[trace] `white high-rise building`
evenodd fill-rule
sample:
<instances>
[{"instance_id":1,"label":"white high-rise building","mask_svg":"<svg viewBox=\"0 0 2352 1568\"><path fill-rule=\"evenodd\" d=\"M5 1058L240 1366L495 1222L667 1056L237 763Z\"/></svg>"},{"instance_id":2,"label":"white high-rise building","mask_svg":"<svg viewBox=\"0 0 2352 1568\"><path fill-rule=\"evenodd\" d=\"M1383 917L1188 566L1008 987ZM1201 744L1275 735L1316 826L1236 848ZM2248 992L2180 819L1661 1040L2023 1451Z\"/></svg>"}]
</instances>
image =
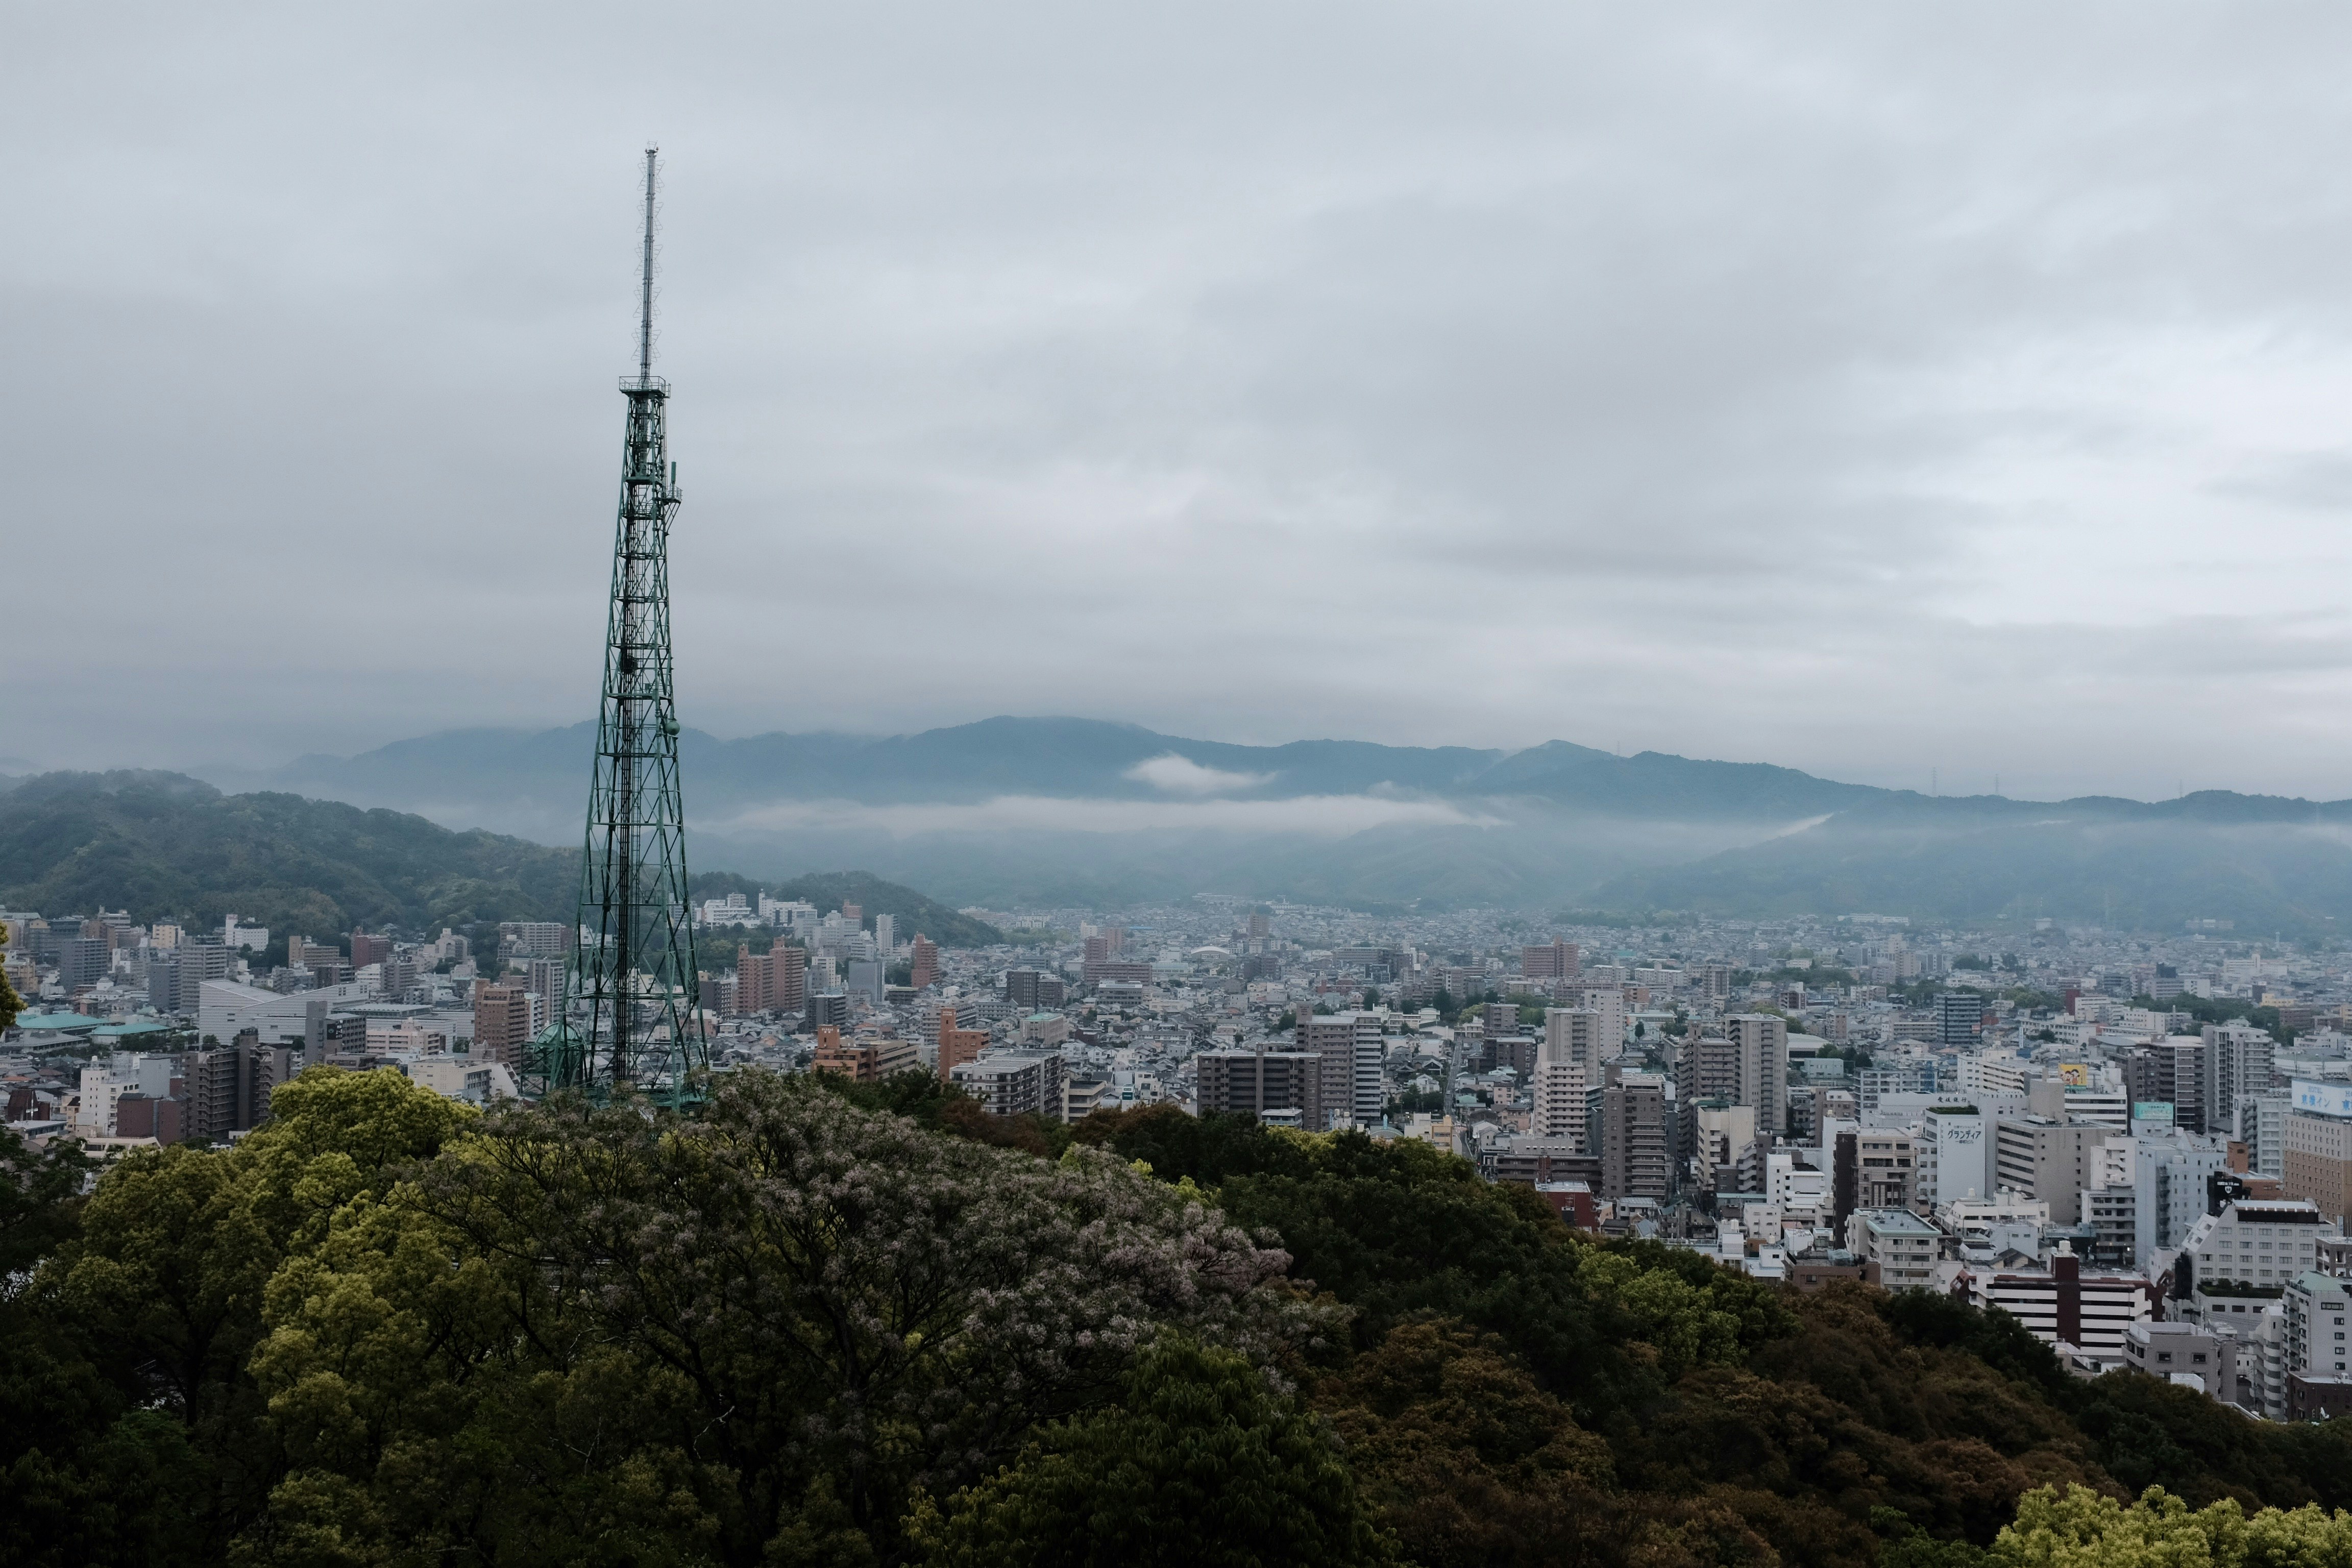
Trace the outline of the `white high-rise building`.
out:
<instances>
[{"instance_id":1,"label":"white high-rise building","mask_svg":"<svg viewBox=\"0 0 2352 1568\"><path fill-rule=\"evenodd\" d=\"M2018 1056L2013 1047L1998 1047L1962 1056L1958 1063L1960 1089L1972 1094L2020 1097L2025 1095L2028 1076L2032 1070L2031 1061Z\"/></svg>"},{"instance_id":2,"label":"white high-rise building","mask_svg":"<svg viewBox=\"0 0 2352 1568\"><path fill-rule=\"evenodd\" d=\"M1602 1016L1584 1009L1551 1008L1546 1010L1546 1030L1531 1079L1531 1131L1543 1137L1573 1140L1580 1152L1594 1152L1587 1145L1587 1089L1600 1079Z\"/></svg>"},{"instance_id":3,"label":"white high-rise building","mask_svg":"<svg viewBox=\"0 0 2352 1568\"><path fill-rule=\"evenodd\" d=\"M2285 1090L2264 1090L2241 1096L2236 1102L2238 1140L2246 1145L2250 1173L2274 1178L2284 1177L2284 1135L2291 1098Z\"/></svg>"},{"instance_id":4,"label":"white high-rise building","mask_svg":"<svg viewBox=\"0 0 2352 1568\"><path fill-rule=\"evenodd\" d=\"M1914 1205L1921 1213L1931 1213L1940 1205L1971 1198L1989 1198L1995 1193L1995 1142L1990 1118L1972 1107L1932 1107L1926 1112L1918 1137L1919 1178Z\"/></svg>"},{"instance_id":5,"label":"white high-rise building","mask_svg":"<svg viewBox=\"0 0 2352 1568\"><path fill-rule=\"evenodd\" d=\"M1627 1019L1623 989L1618 984L1590 984L1574 988L1570 994L1577 1010L1599 1014L1595 1027L1600 1045L1599 1060L1606 1061L1621 1054L1624 1045Z\"/></svg>"},{"instance_id":6,"label":"white high-rise building","mask_svg":"<svg viewBox=\"0 0 2352 1568\"><path fill-rule=\"evenodd\" d=\"M2276 1045L2267 1032L2241 1021L2203 1026L2205 1071L2204 1120L2206 1127L2219 1131L2234 1129L2238 1124L2236 1104L2240 1097L2262 1094L2271 1089Z\"/></svg>"},{"instance_id":7,"label":"white high-rise building","mask_svg":"<svg viewBox=\"0 0 2352 1568\"><path fill-rule=\"evenodd\" d=\"M2155 1252L2179 1247L2195 1222L2205 1215L2208 1201L2207 1182L2211 1173L2226 1167L2223 1140L2176 1131L2166 1134L2137 1137L2134 1141L2137 1241L2137 1259L2145 1268Z\"/></svg>"},{"instance_id":8,"label":"white high-rise building","mask_svg":"<svg viewBox=\"0 0 2352 1568\"><path fill-rule=\"evenodd\" d=\"M1586 1092L1588 1084L1587 1069L1579 1062L1552 1058L1548 1047L1542 1048L1532 1078L1530 1131L1540 1137L1572 1140L1580 1152L1592 1152L1585 1148L1587 1123Z\"/></svg>"},{"instance_id":9,"label":"white high-rise building","mask_svg":"<svg viewBox=\"0 0 2352 1568\"><path fill-rule=\"evenodd\" d=\"M2289 1281L2319 1268L2318 1246L2322 1237L2334 1240L2338 1234L2335 1224L2323 1218L2311 1200L2236 1200L2224 1204L2220 1214L2199 1216L2180 1243L2190 1259L2195 1281L2200 1287L2222 1281L2284 1289Z\"/></svg>"}]
</instances>

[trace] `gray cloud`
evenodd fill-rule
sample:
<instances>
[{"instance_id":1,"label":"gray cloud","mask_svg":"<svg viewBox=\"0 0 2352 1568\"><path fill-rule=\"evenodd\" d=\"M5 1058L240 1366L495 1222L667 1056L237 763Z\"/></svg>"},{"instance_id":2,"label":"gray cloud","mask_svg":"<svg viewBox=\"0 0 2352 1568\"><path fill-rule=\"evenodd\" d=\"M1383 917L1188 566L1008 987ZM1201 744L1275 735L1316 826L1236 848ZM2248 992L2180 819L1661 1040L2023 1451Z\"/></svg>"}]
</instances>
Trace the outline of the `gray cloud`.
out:
<instances>
[{"instance_id":1,"label":"gray cloud","mask_svg":"<svg viewBox=\"0 0 2352 1568\"><path fill-rule=\"evenodd\" d=\"M1234 794L1265 784L1273 775L1213 768L1171 752L1141 761L1125 771L1125 776L1170 793L1200 796Z\"/></svg>"},{"instance_id":2,"label":"gray cloud","mask_svg":"<svg viewBox=\"0 0 2352 1568\"><path fill-rule=\"evenodd\" d=\"M1084 711L1219 739L1620 745L1779 762L1873 783L2148 795L2202 785L2352 795L2352 632L2340 593L2350 208L2328 155L2352 128L2337 77L2352 23L2338 8L2077 8L1196 6L1150 15L1080 6L687 7L655 28L612 6L24 10L0 68L15 240L0 257L13 369L0 402L13 491L9 751L42 763L274 760L458 724L570 722L592 707L629 322L633 154L648 134L668 149L663 345L687 499L674 551L682 707L702 728L899 730L1002 712Z\"/></svg>"}]
</instances>

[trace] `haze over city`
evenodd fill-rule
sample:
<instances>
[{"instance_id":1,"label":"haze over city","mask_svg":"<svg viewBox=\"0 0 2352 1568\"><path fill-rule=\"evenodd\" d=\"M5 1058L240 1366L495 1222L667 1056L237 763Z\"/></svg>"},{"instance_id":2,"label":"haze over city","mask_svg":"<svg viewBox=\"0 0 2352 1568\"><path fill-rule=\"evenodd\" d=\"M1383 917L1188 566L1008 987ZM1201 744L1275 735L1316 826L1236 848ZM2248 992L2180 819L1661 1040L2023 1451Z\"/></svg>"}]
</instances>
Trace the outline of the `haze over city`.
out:
<instances>
[{"instance_id":1,"label":"haze over city","mask_svg":"<svg viewBox=\"0 0 2352 1568\"><path fill-rule=\"evenodd\" d=\"M1548 741L1780 763L1855 783L2038 797L2207 788L2347 796L2346 558L2347 204L2331 160L2347 129L2342 10L1591 10L885 5L836 14L701 6L645 36L626 10L22 8L0 71L15 240L0 257L16 372L0 395L23 537L77 570L13 596L12 715L0 767L265 765L462 726L564 726L591 716L610 544L616 374L632 367L633 165L647 139L666 148L661 350L685 499L673 549L680 715L706 731L902 731L1004 714L1081 714L1232 742L1326 737L1513 749Z\"/></svg>"}]
</instances>

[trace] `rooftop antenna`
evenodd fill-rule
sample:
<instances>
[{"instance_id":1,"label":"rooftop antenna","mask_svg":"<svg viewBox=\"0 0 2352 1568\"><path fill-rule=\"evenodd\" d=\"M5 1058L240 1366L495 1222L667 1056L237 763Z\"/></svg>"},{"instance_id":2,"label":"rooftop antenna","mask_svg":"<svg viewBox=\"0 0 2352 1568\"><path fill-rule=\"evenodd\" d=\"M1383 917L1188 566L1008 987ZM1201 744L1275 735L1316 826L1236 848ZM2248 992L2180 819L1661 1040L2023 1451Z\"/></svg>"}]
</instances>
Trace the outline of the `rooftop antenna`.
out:
<instances>
[{"instance_id":1,"label":"rooftop antenna","mask_svg":"<svg viewBox=\"0 0 2352 1568\"><path fill-rule=\"evenodd\" d=\"M641 278L640 362L638 383L640 390L650 385L653 337L653 308L657 161L657 146L649 144L646 151L646 179Z\"/></svg>"}]
</instances>

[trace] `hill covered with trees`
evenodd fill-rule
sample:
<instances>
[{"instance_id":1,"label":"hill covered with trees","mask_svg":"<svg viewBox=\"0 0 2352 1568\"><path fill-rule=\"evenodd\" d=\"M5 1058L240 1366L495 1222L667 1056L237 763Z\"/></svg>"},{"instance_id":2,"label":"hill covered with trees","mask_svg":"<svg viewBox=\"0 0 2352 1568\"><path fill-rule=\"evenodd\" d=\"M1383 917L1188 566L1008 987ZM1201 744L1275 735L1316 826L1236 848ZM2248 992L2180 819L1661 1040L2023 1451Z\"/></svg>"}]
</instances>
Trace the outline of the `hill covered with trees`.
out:
<instances>
[{"instance_id":1,"label":"hill covered with trees","mask_svg":"<svg viewBox=\"0 0 2352 1568\"><path fill-rule=\"evenodd\" d=\"M188 918L210 925L232 910L251 923L320 936L388 923L412 929L475 928L502 921L565 919L578 898L579 852L480 831L453 832L418 816L277 793L226 795L197 780L167 772L38 774L0 793L0 906L62 913L123 908L138 921ZM766 887L780 897L806 897L826 908L863 900L867 914L896 913L907 935L920 928L950 946L999 941L995 929L865 872L819 873ZM754 885L722 872L695 879L699 897L751 889Z\"/></svg>"},{"instance_id":2,"label":"hill covered with trees","mask_svg":"<svg viewBox=\"0 0 2352 1568\"><path fill-rule=\"evenodd\" d=\"M5 1143L0 1188L0 1560L12 1563L1334 1563L1678 1565L2336 1561L2352 1525L2281 1510L2352 1502L2352 1430L2254 1424L2190 1392L2128 1373L2078 1384L2011 1321L1918 1294L1785 1292L1653 1244L1600 1243L1567 1230L1538 1198L1418 1144L1282 1132L1157 1108L1059 1124L992 1119L923 1074L868 1086L744 1072L687 1116L558 1103L478 1114L390 1075L312 1070L278 1091L274 1120L226 1150L180 1146L121 1161L84 1197L78 1160Z\"/></svg>"}]
</instances>

